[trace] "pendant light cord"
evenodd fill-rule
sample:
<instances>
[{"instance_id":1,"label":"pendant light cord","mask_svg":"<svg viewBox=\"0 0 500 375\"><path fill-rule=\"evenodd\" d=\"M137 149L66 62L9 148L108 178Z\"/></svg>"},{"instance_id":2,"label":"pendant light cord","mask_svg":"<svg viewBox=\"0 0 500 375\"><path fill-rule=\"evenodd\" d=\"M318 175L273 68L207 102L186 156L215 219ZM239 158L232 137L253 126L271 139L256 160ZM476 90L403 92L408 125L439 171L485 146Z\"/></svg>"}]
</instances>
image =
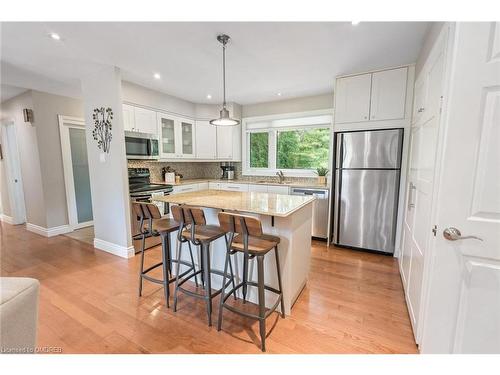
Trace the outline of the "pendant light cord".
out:
<instances>
[{"instance_id":1,"label":"pendant light cord","mask_svg":"<svg viewBox=\"0 0 500 375\"><path fill-rule=\"evenodd\" d=\"M226 108L226 90L225 73L225 56L226 46L226 42L223 42L223 108Z\"/></svg>"}]
</instances>

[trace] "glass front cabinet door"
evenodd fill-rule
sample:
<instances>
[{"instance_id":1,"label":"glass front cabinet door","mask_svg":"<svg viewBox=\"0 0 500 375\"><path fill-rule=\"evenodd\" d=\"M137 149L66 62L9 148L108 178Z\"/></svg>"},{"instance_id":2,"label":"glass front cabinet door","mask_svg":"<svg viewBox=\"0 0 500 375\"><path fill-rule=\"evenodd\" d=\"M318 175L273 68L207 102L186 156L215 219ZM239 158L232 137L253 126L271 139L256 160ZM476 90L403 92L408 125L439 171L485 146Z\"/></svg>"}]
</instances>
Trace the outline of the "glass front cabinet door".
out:
<instances>
[{"instance_id":1,"label":"glass front cabinet door","mask_svg":"<svg viewBox=\"0 0 500 375\"><path fill-rule=\"evenodd\" d=\"M160 158L175 158L180 151L176 146L176 122L174 118L166 115L160 115L158 118L159 122L160 142Z\"/></svg>"},{"instance_id":2,"label":"glass front cabinet door","mask_svg":"<svg viewBox=\"0 0 500 375\"><path fill-rule=\"evenodd\" d=\"M195 147L194 143L195 139L194 134L195 129L194 128L194 121L186 119L179 119L180 132L180 149L181 157L184 158L195 158Z\"/></svg>"}]
</instances>

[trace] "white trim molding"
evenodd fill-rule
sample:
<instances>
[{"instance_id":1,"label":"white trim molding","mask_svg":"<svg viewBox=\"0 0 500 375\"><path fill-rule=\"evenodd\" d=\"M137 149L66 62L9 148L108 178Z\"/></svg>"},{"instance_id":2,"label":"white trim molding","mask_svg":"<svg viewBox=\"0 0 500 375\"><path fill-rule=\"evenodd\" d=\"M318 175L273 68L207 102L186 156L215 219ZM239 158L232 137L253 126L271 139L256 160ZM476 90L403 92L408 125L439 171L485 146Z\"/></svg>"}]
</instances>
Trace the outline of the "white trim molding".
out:
<instances>
[{"instance_id":1,"label":"white trim molding","mask_svg":"<svg viewBox=\"0 0 500 375\"><path fill-rule=\"evenodd\" d=\"M8 224L13 224L13 218L10 216L4 214L0 214L0 221L4 222Z\"/></svg>"},{"instance_id":2,"label":"white trim molding","mask_svg":"<svg viewBox=\"0 0 500 375\"><path fill-rule=\"evenodd\" d=\"M41 226L30 223L26 223L26 228L27 230L45 237L51 237L71 232L72 231L69 225L63 225L55 227L49 228L45 228Z\"/></svg>"},{"instance_id":3,"label":"white trim molding","mask_svg":"<svg viewBox=\"0 0 500 375\"><path fill-rule=\"evenodd\" d=\"M135 251L133 246L127 247L115 244L98 238L94 238L94 246L95 248L112 254L118 256L125 258L130 258L135 255Z\"/></svg>"}]
</instances>

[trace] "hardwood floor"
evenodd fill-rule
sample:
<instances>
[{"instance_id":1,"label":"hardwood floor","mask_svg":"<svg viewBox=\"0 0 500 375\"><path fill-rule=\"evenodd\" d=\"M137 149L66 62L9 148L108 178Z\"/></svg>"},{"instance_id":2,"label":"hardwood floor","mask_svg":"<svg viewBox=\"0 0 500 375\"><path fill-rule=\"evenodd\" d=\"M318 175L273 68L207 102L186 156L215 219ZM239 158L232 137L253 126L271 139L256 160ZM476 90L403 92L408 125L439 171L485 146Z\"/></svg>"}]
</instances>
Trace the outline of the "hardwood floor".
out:
<instances>
[{"instance_id":1,"label":"hardwood floor","mask_svg":"<svg viewBox=\"0 0 500 375\"><path fill-rule=\"evenodd\" d=\"M38 336L38 345L61 347L63 353L260 353L259 345L258 323L237 316L229 312L224 312L224 324L221 332L207 326L204 302L181 295L178 313L166 308L162 291L158 285L145 282L143 298L137 295L139 257L124 259L96 250L88 244L65 236L46 238L27 231L23 227L0 223L0 250L1 276L24 276L37 278L41 283ZM390 257L336 248L327 248L324 243L314 241L312 249L312 259L309 281L293 308L291 316L281 320L276 313L268 318L268 336L266 343L268 353L417 353L405 302L396 260ZM159 248L147 252L149 264L160 259ZM218 304L214 305L216 317Z\"/></svg>"}]
</instances>

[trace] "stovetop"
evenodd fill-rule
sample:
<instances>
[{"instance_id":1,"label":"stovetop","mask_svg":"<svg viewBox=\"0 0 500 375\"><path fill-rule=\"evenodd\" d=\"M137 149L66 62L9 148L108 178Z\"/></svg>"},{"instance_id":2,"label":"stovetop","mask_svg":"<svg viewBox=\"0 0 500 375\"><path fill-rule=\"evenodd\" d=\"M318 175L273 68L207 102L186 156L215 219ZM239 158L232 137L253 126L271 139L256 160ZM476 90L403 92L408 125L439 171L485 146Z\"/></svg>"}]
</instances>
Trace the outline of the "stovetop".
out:
<instances>
[{"instance_id":1,"label":"stovetop","mask_svg":"<svg viewBox=\"0 0 500 375\"><path fill-rule=\"evenodd\" d=\"M162 191L170 192L173 190L172 185L166 184L144 183L133 183L129 185L129 191L131 194L134 193L163 190Z\"/></svg>"}]
</instances>

